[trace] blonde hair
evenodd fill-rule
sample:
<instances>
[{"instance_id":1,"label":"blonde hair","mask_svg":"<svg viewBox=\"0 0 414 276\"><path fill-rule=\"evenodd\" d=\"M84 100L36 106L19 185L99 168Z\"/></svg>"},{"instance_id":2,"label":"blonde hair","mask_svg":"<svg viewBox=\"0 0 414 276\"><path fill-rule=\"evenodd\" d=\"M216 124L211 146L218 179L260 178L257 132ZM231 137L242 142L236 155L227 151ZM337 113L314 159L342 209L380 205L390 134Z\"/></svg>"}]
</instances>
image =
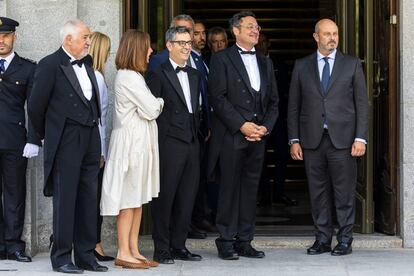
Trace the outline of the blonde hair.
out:
<instances>
[{"instance_id":1,"label":"blonde hair","mask_svg":"<svg viewBox=\"0 0 414 276\"><path fill-rule=\"evenodd\" d=\"M115 62L117 70L124 69L132 70L138 72L143 73L147 68L147 56L148 50L150 46L150 38L148 33L144 32L134 29L129 29L122 35L116 56Z\"/></svg>"},{"instance_id":2,"label":"blonde hair","mask_svg":"<svg viewBox=\"0 0 414 276\"><path fill-rule=\"evenodd\" d=\"M109 55L111 44L110 38L106 35L102 33L98 32L93 32L91 36L91 44L89 48L89 54L92 56L93 60L93 66L94 70L96 70L104 74L104 67Z\"/></svg>"}]
</instances>

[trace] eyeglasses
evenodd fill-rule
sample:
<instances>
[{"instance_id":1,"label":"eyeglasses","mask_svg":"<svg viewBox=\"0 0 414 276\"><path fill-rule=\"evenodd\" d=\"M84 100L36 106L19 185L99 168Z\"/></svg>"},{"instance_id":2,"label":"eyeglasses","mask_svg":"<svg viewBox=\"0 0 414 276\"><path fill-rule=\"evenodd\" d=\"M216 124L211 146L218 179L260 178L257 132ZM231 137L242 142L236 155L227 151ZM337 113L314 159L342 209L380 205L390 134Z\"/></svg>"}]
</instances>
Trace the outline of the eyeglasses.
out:
<instances>
[{"instance_id":1,"label":"eyeglasses","mask_svg":"<svg viewBox=\"0 0 414 276\"><path fill-rule=\"evenodd\" d=\"M193 45L193 41L189 40L190 41L185 41L179 40L181 41L169 41L172 43L176 43L180 46L182 47L186 46L186 45L191 47Z\"/></svg>"},{"instance_id":2,"label":"eyeglasses","mask_svg":"<svg viewBox=\"0 0 414 276\"><path fill-rule=\"evenodd\" d=\"M250 31L256 31L260 32L261 30L261 26L257 25L256 26L252 25L246 25L248 26L240 25L240 27L243 27L249 30Z\"/></svg>"}]
</instances>

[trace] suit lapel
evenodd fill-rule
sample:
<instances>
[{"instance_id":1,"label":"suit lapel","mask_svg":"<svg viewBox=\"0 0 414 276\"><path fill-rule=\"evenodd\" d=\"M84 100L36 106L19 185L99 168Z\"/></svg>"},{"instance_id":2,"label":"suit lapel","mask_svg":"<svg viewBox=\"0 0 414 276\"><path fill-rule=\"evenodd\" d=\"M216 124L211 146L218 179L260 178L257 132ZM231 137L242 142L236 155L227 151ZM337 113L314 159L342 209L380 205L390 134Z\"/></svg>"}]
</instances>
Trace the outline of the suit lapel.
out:
<instances>
[{"instance_id":1,"label":"suit lapel","mask_svg":"<svg viewBox=\"0 0 414 276\"><path fill-rule=\"evenodd\" d=\"M89 78L91 82L93 87L93 91L95 92L96 102L97 100L98 110L99 114L101 114L101 108L100 110L101 105L100 100L100 93L99 89L94 72L93 68L86 64L84 64L85 67Z\"/></svg>"},{"instance_id":2,"label":"suit lapel","mask_svg":"<svg viewBox=\"0 0 414 276\"><path fill-rule=\"evenodd\" d=\"M248 75L247 71L239 53L237 49L236 45L233 45L228 53L230 61L233 63L234 67L238 73L239 73L249 90L252 95L253 93L252 88Z\"/></svg>"},{"instance_id":3,"label":"suit lapel","mask_svg":"<svg viewBox=\"0 0 414 276\"><path fill-rule=\"evenodd\" d=\"M321 96L324 96L324 94L320 78L319 73L317 56L316 52L310 56L309 63L309 68L311 68L311 76L313 80L315 85L319 91L319 94L320 92Z\"/></svg>"},{"instance_id":4,"label":"suit lapel","mask_svg":"<svg viewBox=\"0 0 414 276\"><path fill-rule=\"evenodd\" d=\"M196 73L196 71L189 69L187 75L188 73L189 84L191 96L191 101L193 113L195 113L198 108L197 106L198 104L198 95L199 87L197 86L198 76Z\"/></svg>"},{"instance_id":5,"label":"suit lapel","mask_svg":"<svg viewBox=\"0 0 414 276\"><path fill-rule=\"evenodd\" d=\"M21 66L22 62L16 52L15 55L8 67L6 71L4 73L5 76L13 74L14 72L20 69L20 64Z\"/></svg>"},{"instance_id":6,"label":"suit lapel","mask_svg":"<svg viewBox=\"0 0 414 276\"><path fill-rule=\"evenodd\" d=\"M257 53L257 61L259 69L260 78L261 82L260 81L261 98L263 99L265 95L266 91L265 87L266 88L268 81L269 83L267 71L266 57Z\"/></svg>"},{"instance_id":7,"label":"suit lapel","mask_svg":"<svg viewBox=\"0 0 414 276\"><path fill-rule=\"evenodd\" d=\"M340 64L343 57L343 54L337 50L331 76L329 81L328 86L327 92L328 94L329 90L334 82L335 82L337 78L340 74L341 69Z\"/></svg>"},{"instance_id":8,"label":"suit lapel","mask_svg":"<svg viewBox=\"0 0 414 276\"><path fill-rule=\"evenodd\" d=\"M84 104L88 106L88 104L87 100L84 95L79 82L77 78L76 74L70 62L69 63L70 57L62 50L64 49L60 48L61 62L60 66L63 72L78 95L81 99Z\"/></svg>"},{"instance_id":9,"label":"suit lapel","mask_svg":"<svg viewBox=\"0 0 414 276\"><path fill-rule=\"evenodd\" d=\"M167 78L178 95L180 99L181 99L185 106L187 106L183 91L180 83L176 73L171 64L168 60L167 62L162 65L163 66L163 70Z\"/></svg>"}]
</instances>

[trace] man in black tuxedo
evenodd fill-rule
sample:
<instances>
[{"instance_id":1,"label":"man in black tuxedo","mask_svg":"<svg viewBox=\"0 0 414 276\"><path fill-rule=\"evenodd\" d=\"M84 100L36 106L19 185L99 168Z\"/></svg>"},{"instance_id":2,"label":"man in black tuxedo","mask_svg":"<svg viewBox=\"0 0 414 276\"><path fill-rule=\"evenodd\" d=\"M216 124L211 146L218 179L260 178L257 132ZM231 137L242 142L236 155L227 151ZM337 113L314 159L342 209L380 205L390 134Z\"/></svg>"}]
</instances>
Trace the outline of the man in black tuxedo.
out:
<instances>
[{"instance_id":1,"label":"man in black tuxedo","mask_svg":"<svg viewBox=\"0 0 414 276\"><path fill-rule=\"evenodd\" d=\"M260 28L252 12L242 12L234 15L230 21L231 30L235 37L236 44L212 56L210 65L209 86L210 103L213 109L212 133L209 156L209 173L218 172L219 190L216 224L220 236L216 241L219 257L228 260L238 259L238 255L255 258L264 258L264 252L255 250L250 244L254 237L257 193L265 152L265 136L271 132L278 115L278 101L277 88L271 60L256 52L254 46L258 43Z\"/></svg>"},{"instance_id":2,"label":"man in black tuxedo","mask_svg":"<svg viewBox=\"0 0 414 276\"><path fill-rule=\"evenodd\" d=\"M190 32L186 27L172 27L166 31L166 45L169 52L169 59L158 68L148 73L147 78L147 83L154 96L164 98L164 110L157 120L159 141L160 163L160 192L158 198L154 198L150 205L154 224L153 234L154 246L154 260L164 264L174 263L174 259L197 261L201 260L201 256L189 252L185 246L186 240L190 225L191 215L199 181L200 158L198 134L200 122L199 106L200 88L200 72L186 65L190 54L192 42Z\"/></svg>"},{"instance_id":3,"label":"man in black tuxedo","mask_svg":"<svg viewBox=\"0 0 414 276\"><path fill-rule=\"evenodd\" d=\"M337 50L338 40L338 28L334 21L327 19L322 19L315 25L315 31L313 35L318 47L317 51L311 55L296 61L292 76L289 95L288 112L288 132L291 156L295 160L304 160L311 200L312 214L315 227L316 241L306 252L311 255L329 252L333 255L344 255L352 253L353 229L355 217L355 198L357 178L357 167L356 158L365 154L368 128L368 101L364 75L361 64L358 58L346 55ZM333 232L331 206L334 200L339 228L337 235L338 243L331 253L331 242Z\"/></svg>"},{"instance_id":4,"label":"man in black tuxedo","mask_svg":"<svg viewBox=\"0 0 414 276\"><path fill-rule=\"evenodd\" d=\"M29 102L29 115L36 130L44 140L44 177L45 181L44 192L45 196L53 196L53 246L51 252L51 258L52 266L55 271L66 273L82 273L83 269L94 271L107 271L107 267L98 264L93 253L97 239L96 235L97 203L97 182L101 152L100 139L98 127L100 114L99 91L94 72L89 62L84 62L88 57L91 31L81 20L71 20L66 23L61 30L62 47L52 54L42 59L36 70L33 88ZM74 249L75 265L71 261L72 248Z\"/></svg>"},{"instance_id":5,"label":"man in black tuxedo","mask_svg":"<svg viewBox=\"0 0 414 276\"><path fill-rule=\"evenodd\" d=\"M0 259L11 259L22 262L31 262L31 258L25 254L25 242L21 240L24 222L26 193L26 177L27 159L38 155L39 147L41 143L29 121L27 136L25 125L25 104L32 87L34 71L36 66L34 62L21 57L14 52L13 48L16 38L15 30L19 23L12 19L0 16L0 141Z\"/></svg>"}]
</instances>

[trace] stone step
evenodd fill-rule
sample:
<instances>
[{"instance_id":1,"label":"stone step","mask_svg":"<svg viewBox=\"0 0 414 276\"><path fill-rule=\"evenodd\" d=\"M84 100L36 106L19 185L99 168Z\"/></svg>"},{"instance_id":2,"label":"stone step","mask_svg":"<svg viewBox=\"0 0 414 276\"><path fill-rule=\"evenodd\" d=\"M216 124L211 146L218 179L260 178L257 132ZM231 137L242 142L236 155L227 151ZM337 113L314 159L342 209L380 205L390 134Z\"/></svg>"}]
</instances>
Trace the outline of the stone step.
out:
<instances>
[{"instance_id":1,"label":"stone step","mask_svg":"<svg viewBox=\"0 0 414 276\"><path fill-rule=\"evenodd\" d=\"M314 237L310 236L258 236L253 242L254 246L261 249L305 249L314 243ZM372 249L395 248L402 248L402 238L395 236L389 236L377 233L373 234L354 234L354 238L353 247L360 249ZM210 236L202 240L190 239L187 240L186 245L189 249L215 249L215 238L218 236ZM150 235L140 236L140 249L145 250L153 250L153 243ZM335 245L336 241L332 243Z\"/></svg>"}]
</instances>

